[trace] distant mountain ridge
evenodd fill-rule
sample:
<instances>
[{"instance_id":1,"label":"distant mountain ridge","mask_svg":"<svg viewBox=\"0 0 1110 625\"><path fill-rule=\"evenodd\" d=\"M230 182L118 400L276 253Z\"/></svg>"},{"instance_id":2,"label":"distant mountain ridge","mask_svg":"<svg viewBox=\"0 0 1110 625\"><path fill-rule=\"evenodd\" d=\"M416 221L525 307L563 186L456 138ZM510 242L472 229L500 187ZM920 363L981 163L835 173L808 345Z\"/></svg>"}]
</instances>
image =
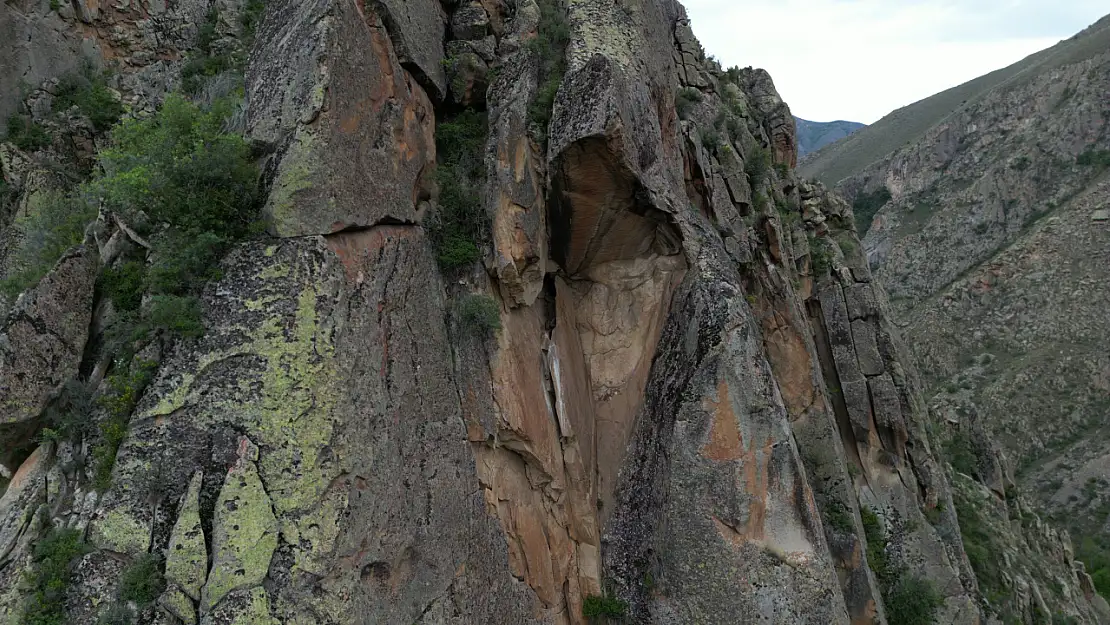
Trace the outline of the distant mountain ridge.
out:
<instances>
[{"instance_id":1,"label":"distant mountain ridge","mask_svg":"<svg viewBox=\"0 0 1110 625\"><path fill-rule=\"evenodd\" d=\"M795 117L797 132L798 152L800 157L815 152L825 146L840 140L865 127L862 123L840 120L828 122L815 122Z\"/></svg>"}]
</instances>

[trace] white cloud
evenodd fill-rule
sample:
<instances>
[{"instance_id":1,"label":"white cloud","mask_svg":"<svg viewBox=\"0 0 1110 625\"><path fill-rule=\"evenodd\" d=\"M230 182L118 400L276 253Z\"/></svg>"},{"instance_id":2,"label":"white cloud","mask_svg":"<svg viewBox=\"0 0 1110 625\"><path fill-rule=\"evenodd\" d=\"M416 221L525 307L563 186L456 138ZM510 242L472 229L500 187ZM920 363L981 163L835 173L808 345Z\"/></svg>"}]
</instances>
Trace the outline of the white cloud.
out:
<instances>
[{"instance_id":1,"label":"white cloud","mask_svg":"<svg viewBox=\"0 0 1110 625\"><path fill-rule=\"evenodd\" d=\"M684 0L694 28L707 51L726 65L763 67L771 73L781 94L798 116L819 121L842 119L871 123L895 109L1017 61L1071 35L1097 20L1107 8L1102 0L840 0Z\"/></svg>"}]
</instances>

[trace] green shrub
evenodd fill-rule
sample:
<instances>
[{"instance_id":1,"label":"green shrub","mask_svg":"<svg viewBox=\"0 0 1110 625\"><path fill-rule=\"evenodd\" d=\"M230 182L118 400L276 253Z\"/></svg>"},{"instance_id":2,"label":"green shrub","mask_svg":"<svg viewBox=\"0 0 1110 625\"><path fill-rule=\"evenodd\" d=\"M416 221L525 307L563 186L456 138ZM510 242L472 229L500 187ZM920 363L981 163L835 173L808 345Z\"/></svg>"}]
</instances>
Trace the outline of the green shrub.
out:
<instances>
[{"instance_id":1,"label":"green shrub","mask_svg":"<svg viewBox=\"0 0 1110 625\"><path fill-rule=\"evenodd\" d=\"M1091 148L1080 154L1077 158L1077 164L1081 166L1090 167L1103 168L1110 167L1110 150L1100 150Z\"/></svg>"},{"instance_id":2,"label":"green shrub","mask_svg":"<svg viewBox=\"0 0 1110 625\"><path fill-rule=\"evenodd\" d=\"M168 224L183 234L194 235L206 231L240 237L247 232L256 212L258 171L244 137L224 131L225 122L231 112L231 103L223 102L206 112L179 96L170 95L156 115L145 120L127 119L112 132L112 145L101 152L100 163L106 174L96 184L109 209L125 215L135 215L142 211L153 221Z\"/></svg>"},{"instance_id":3,"label":"green shrub","mask_svg":"<svg viewBox=\"0 0 1110 625\"><path fill-rule=\"evenodd\" d=\"M721 133L714 127L708 127L700 129L700 139L704 148L714 153L721 146Z\"/></svg>"},{"instance_id":4,"label":"green shrub","mask_svg":"<svg viewBox=\"0 0 1110 625\"><path fill-rule=\"evenodd\" d=\"M232 70L236 67L236 60L229 54L202 56L190 58L181 69L182 91L191 95L199 94L208 79Z\"/></svg>"},{"instance_id":5,"label":"green shrub","mask_svg":"<svg viewBox=\"0 0 1110 625\"><path fill-rule=\"evenodd\" d=\"M209 281L218 279L223 276L218 264L229 244L223 237L208 231L189 237L175 231L171 231L155 240L155 248L154 259L146 274L146 286L151 293L176 295L198 292L203 285Z\"/></svg>"},{"instance_id":6,"label":"green shrub","mask_svg":"<svg viewBox=\"0 0 1110 625\"><path fill-rule=\"evenodd\" d=\"M1100 537L1087 535L1075 541L1075 558L1085 563L1086 570L1090 573L1096 591L1105 598L1110 596L1110 550Z\"/></svg>"},{"instance_id":7,"label":"green shrub","mask_svg":"<svg viewBox=\"0 0 1110 625\"><path fill-rule=\"evenodd\" d=\"M675 96L675 106L678 117L684 120L688 119L697 104L703 102L703 95L700 90L690 87L686 87L679 90Z\"/></svg>"},{"instance_id":8,"label":"green shrub","mask_svg":"<svg viewBox=\"0 0 1110 625\"><path fill-rule=\"evenodd\" d=\"M961 496L957 489L954 493L954 502L960 525L961 536L965 551L981 588L985 594L1002 596L1008 593L997 555L1003 549L996 542L993 531L985 523L977 506Z\"/></svg>"},{"instance_id":9,"label":"green shrub","mask_svg":"<svg viewBox=\"0 0 1110 625\"><path fill-rule=\"evenodd\" d=\"M118 602L114 602L102 613L98 619L98 625L132 625L134 622L134 617L129 606Z\"/></svg>"},{"instance_id":10,"label":"green shrub","mask_svg":"<svg viewBox=\"0 0 1110 625\"><path fill-rule=\"evenodd\" d=\"M556 96L566 71L566 50L570 40L570 25L560 0L539 0L540 18L537 34L527 45L537 62L538 71L537 75L538 85L537 93L529 107L529 118L534 125L541 142L545 142Z\"/></svg>"},{"instance_id":11,"label":"green shrub","mask_svg":"<svg viewBox=\"0 0 1110 625\"><path fill-rule=\"evenodd\" d=\"M33 554L33 564L27 575L27 581L30 593L24 607L22 625L62 625L66 624L65 595L71 580L73 562L88 551L81 538L81 533L73 529L53 529L36 544Z\"/></svg>"},{"instance_id":12,"label":"green shrub","mask_svg":"<svg viewBox=\"0 0 1110 625\"><path fill-rule=\"evenodd\" d=\"M68 76L62 80L52 106L55 111L64 111L76 106L82 114L89 118L96 130L101 131L106 130L119 121L124 112L123 106L107 86L104 76L89 66L82 74Z\"/></svg>"},{"instance_id":13,"label":"green shrub","mask_svg":"<svg viewBox=\"0 0 1110 625\"><path fill-rule=\"evenodd\" d=\"M627 613L628 607L628 603L612 597L606 596L588 595L583 602L583 616L588 618L601 617L612 617L617 618L622 617Z\"/></svg>"},{"instance_id":14,"label":"green shrub","mask_svg":"<svg viewBox=\"0 0 1110 625\"><path fill-rule=\"evenodd\" d=\"M780 178L784 179L789 177L791 171L790 166L786 163L775 163L774 167Z\"/></svg>"},{"instance_id":15,"label":"green shrub","mask_svg":"<svg viewBox=\"0 0 1110 625\"><path fill-rule=\"evenodd\" d=\"M974 478L978 475L978 455L971 439L967 434L958 430L943 446L944 453L954 470Z\"/></svg>"},{"instance_id":16,"label":"green shrub","mask_svg":"<svg viewBox=\"0 0 1110 625\"><path fill-rule=\"evenodd\" d=\"M134 601L141 609L153 603L162 593L165 589L166 583L162 570L162 559L156 555L147 553L140 556L124 571L120 579L119 598L123 601Z\"/></svg>"},{"instance_id":17,"label":"green shrub","mask_svg":"<svg viewBox=\"0 0 1110 625\"><path fill-rule=\"evenodd\" d=\"M943 598L931 582L920 577L904 575L892 586L888 593L884 595L884 602L889 623L901 625L933 625L936 612L943 604Z\"/></svg>"},{"instance_id":18,"label":"green shrub","mask_svg":"<svg viewBox=\"0 0 1110 625\"><path fill-rule=\"evenodd\" d=\"M888 202L892 199L892 194L884 185L870 192L864 192L857 196L852 204L857 230L861 238L866 235L877 212Z\"/></svg>"},{"instance_id":19,"label":"green shrub","mask_svg":"<svg viewBox=\"0 0 1110 625\"><path fill-rule=\"evenodd\" d=\"M9 266L13 268L6 279L0 282L0 289L11 298L33 286L52 269L59 259L72 247L81 243L88 223L96 218L96 207L78 194L49 191L34 195L30 200L29 215L17 222L24 234L10 259Z\"/></svg>"},{"instance_id":20,"label":"green shrub","mask_svg":"<svg viewBox=\"0 0 1110 625\"><path fill-rule=\"evenodd\" d=\"M9 117L7 123L7 140L21 150L32 151L47 147L51 143L51 139L45 128L33 121L30 116L16 113Z\"/></svg>"},{"instance_id":21,"label":"green shrub","mask_svg":"<svg viewBox=\"0 0 1110 625\"><path fill-rule=\"evenodd\" d=\"M117 311L135 311L141 306L144 289L145 266L141 261L131 260L122 263L117 266L107 268L101 273L99 286L102 295L108 297L113 303Z\"/></svg>"},{"instance_id":22,"label":"green shrub","mask_svg":"<svg viewBox=\"0 0 1110 625\"><path fill-rule=\"evenodd\" d=\"M1031 159L1026 156L1021 156L1012 160L1009 164L1009 168L1016 171L1025 171L1031 166Z\"/></svg>"},{"instance_id":23,"label":"green shrub","mask_svg":"<svg viewBox=\"0 0 1110 625\"><path fill-rule=\"evenodd\" d=\"M437 212L426 221L426 228L440 265L445 269L454 269L468 265L481 259L481 247L489 238L489 219L482 205L480 192L486 178L483 152L488 131L486 115L477 111L467 110L457 116L441 123L436 132L438 157L437 180L439 191Z\"/></svg>"},{"instance_id":24,"label":"green shrub","mask_svg":"<svg viewBox=\"0 0 1110 625\"><path fill-rule=\"evenodd\" d=\"M262 0L248 0L241 14L241 21L244 37L248 40L253 39L258 27L262 20L265 10L265 2Z\"/></svg>"},{"instance_id":25,"label":"green shrub","mask_svg":"<svg viewBox=\"0 0 1110 625\"><path fill-rule=\"evenodd\" d=\"M888 584L895 574L886 551L888 543L885 532L878 516L872 509L866 506L860 506L861 520L867 543L867 560L872 571L881 583Z\"/></svg>"},{"instance_id":26,"label":"green shrub","mask_svg":"<svg viewBox=\"0 0 1110 625\"><path fill-rule=\"evenodd\" d=\"M92 451L94 463L94 487L102 492L111 485L111 473L115 463L119 448L126 438L130 416L153 376L158 364L149 362L134 362L122 367L107 378L108 392L100 397L98 401L108 412L108 416L99 426L101 436L99 441Z\"/></svg>"},{"instance_id":27,"label":"green shrub","mask_svg":"<svg viewBox=\"0 0 1110 625\"><path fill-rule=\"evenodd\" d=\"M810 238L810 249L811 267L813 275L819 278L827 275L831 268L832 264L832 255L830 250L828 241L824 238L819 238L812 236Z\"/></svg>"},{"instance_id":28,"label":"green shrub","mask_svg":"<svg viewBox=\"0 0 1110 625\"><path fill-rule=\"evenodd\" d=\"M764 183L767 177L771 164L771 156L769 151L760 146L756 146L748 153L745 163L745 172L754 191Z\"/></svg>"},{"instance_id":29,"label":"green shrub","mask_svg":"<svg viewBox=\"0 0 1110 625\"><path fill-rule=\"evenodd\" d=\"M854 524L850 513L846 507L838 502L830 502L825 508L825 520L828 525L839 532L844 533L854 533Z\"/></svg>"},{"instance_id":30,"label":"green shrub","mask_svg":"<svg viewBox=\"0 0 1110 625\"><path fill-rule=\"evenodd\" d=\"M457 311L460 324L463 329L476 334L487 335L501 328L500 306L496 300L488 295L478 294L470 294L461 298L457 305Z\"/></svg>"},{"instance_id":31,"label":"green shrub","mask_svg":"<svg viewBox=\"0 0 1110 625\"><path fill-rule=\"evenodd\" d=\"M148 319L148 323L151 328L165 331L175 336L187 338L195 338L203 335L205 330L199 300L195 297L187 296L157 295L152 298Z\"/></svg>"},{"instance_id":32,"label":"green shrub","mask_svg":"<svg viewBox=\"0 0 1110 625\"><path fill-rule=\"evenodd\" d=\"M943 603L943 598L930 582L919 577L909 575L906 569L893 561L888 553L888 537L877 514L869 507L863 506L860 511L862 523L867 543L867 561L879 583L889 622L901 625L932 625L936 612Z\"/></svg>"}]
</instances>

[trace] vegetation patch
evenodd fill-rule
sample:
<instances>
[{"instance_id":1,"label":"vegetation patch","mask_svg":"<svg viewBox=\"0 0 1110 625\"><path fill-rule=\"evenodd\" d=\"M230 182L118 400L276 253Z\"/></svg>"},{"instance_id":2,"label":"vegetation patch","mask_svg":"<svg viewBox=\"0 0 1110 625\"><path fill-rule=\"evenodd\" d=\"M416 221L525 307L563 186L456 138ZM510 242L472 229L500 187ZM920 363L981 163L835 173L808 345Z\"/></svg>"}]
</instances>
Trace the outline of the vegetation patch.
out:
<instances>
[{"instance_id":1,"label":"vegetation patch","mask_svg":"<svg viewBox=\"0 0 1110 625\"><path fill-rule=\"evenodd\" d=\"M482 258L482 248L489 240L489 218L483 206L481 193L486 177L483 155L488 132L486 114L469 109L439 125L436 134L439 162L437 166L437 183L439 188L438 211L425 222L428 236L436 252L438 262L443 269L456 269L478 261Z\"/></svg>"},{"instance_id":2,"label":"vegetation patch","mask_svg":"<svg viewBox=\"0 0 1110 625\"><path fill-rule=\"evenodd\" d=\"M921 577L909 574L905 567L897 564L890 556L888 539L878 515L871 509L865 506L861 510L861 518L867 543L867 561L878 581L889 621L901 625L932 625L937 611L943 603L943 598L931 582Z\"/></svg>"},{"instance_id":3,"label":"vegetation patch","mask_svg":"<svg viewBox=\"0 0 1110 625\"><path fill-rule=\"evenodd\" d=\"M771 167L771 156L769 151L761 146L754 146L746 156L745 165L745 170L754 193L765 182Z\"/></svg>"},{"instance_id":4,"label":"vegetation patch","mask_svg":"<svg viewBox=\"0 0 1110 625\"><path fill-rule=\"evenodd\" d=\"M892 199L892 195L887 187L883 186L872 191L862 193L856 197L852 204L855 221L860 238L864 237L870 228L874 217L882 207Z\"/></svg>"},{"instance_id":5,"label":"vegetation patch","mask_svg":"<svg viewBox=\"0 0 1110 625\"><path fill-rule=\"evenodd\" d=\"M495 299L487 295L479 294L471 294L460 299L457 305L457 311L460 324L462 328L472 333L487 336L501 328L500 311L500 306Z\"/></svg>"},{"instance_id":6,"label":"vegetation patch","mask_svg":"<svg viewBox=\"0 0 1110 625\"><path fill-rule=\"evenodd\" d=\"M71 582L73 562L89 551L88 547L82 542L80 532L74 529L53 529L35 545L31 570L26 574L26 581L30 592L23 611L22 625L62 625L66 624L65 601L65 594Z\"/></svg>"},{"instance_id":7,"label":"vegetation patch","mask_svg":"<svg viewBox=\"0 0 1110 625\"><path fill-rule=\"evenodd\" d=\"M703 102L703 95L698 89L690 87L686 87L679 90L675 96L675 104L676 112L680 119L687 120L690 116L697 104Z\"/></svg>"},{"instance_id":8,"label":"vegetation patch","mask_svg":"<svg viewBox=\"0 0 1110 625\"><path fill-rule=\"evenodd\" d=\"M619 618L624 616L627 612L628 608L628 604L621 600L608 596L589 595L583 600L583 615L588 618Z\"/></svg>"},{"instance_id":9,"label":"vegetation patch","mask_svg":"<svg viewBox=\"0 0 1110 625\"><path fill-rule=\"evenodd\" d=\"M53 111L62 112L77 106L82 115L87 116L97 131L107 130L119 121L124 112L123 106L107 85L107 74L97 71L89 62L81 73L68 76L61 81L52 104Z\"/></svg>"},{"instance_id":10,"label":"vegetation patch","mask_svg":"<svg viewBox=\"0 0 1110 625\"><path fill-rule=\"evenodd\" d=\"M1089 149L1081 153L1077 158L1077 164L1081 166L1103 169L1110 166L1110 150L1105 150Z\"/></svg>"},{"instance_id":11,"label":"vegetation patch","mask_svg":"<svg viewBox=\"0 0 1110 625\"><path fill-rule=\"evenodd\" d=\"M162 559L156 555L147 553L140 556L124 571L120 580L119 598L123 601L133 601L142 608L151 604L165 591L166 583L162 570L163 566Z\"/></svg>"},{"instance_id":12,"label":"vegetation patch","mask_svg":"<svg viewBox=\"0 0 1110 625\"><path fill-rule=\"evenodd\" d=\"M553 112L554 101L566 71L566 49L569 44L571 31L565 8L559 0L538 0L540 11L540 19L536 37L529 41L528 47L536 60L538 85L537 92L529 108L529 117L535 128L541 143L546 142L548 128Z\"/></svg>"},{"instance_id":13,"label":"vegetation patch","mask_svg":"<svg viewBox=\"0 0 1110 625\"><path fill-rule=\"evenodd\" d=\"M107 379L109 392L99 398L99 404L108 412L108 417L99 424L100 440L93 448L94 471L93 486L102 493L111 485L111 474L119 449L126 437L131 414L152 378L157 366L155 362L134 362L117 362L115 370Z\"/></svg>"},{"instance_id":14,"label":"vegetation patch","mask_svg":"<svg viewBox=\"0 0 1110 625\"><path fill-rule=\"evenodd\" d=\"M847 507L839 502L834 501L826 505L824 510L825 514L825 522L835 530L841 533L849 534L854 533L855 529L851 514Z\"/></svg>"},{"instance_id":15,"label":"vegetation patch","mask_svg":"<svg viewBox=\"0 0 1110 625\"><path fill-rule=\"evenodd\" d=\"M47 274L69 249L83 241L86 227L96 216L96 207L78 192L66 193L55 191L45 191L32 196L29 201L29 215L16 221L23 234L20 243L10 258L10 273L0 284L0 289L11 298L34 285Z\"/></svg>"},{"instance_id":16,"label":"vegetation patch","mask_svg":"<svg viewBox=\"0 0 1110 625\"><path fill-rule=\"evenodd\" d=\"M33 151L47 147L51 141L50 137L43 126L33 121L29 115L15 113L7 119L7 140L23 151Z\"/></svg>"},{"instance_id":17,"label":"vegetation patch","mask_svg":"<svg viewBox=\"0 0 1110 625\"><path fill-rule=\"evenodd\" d=\"M971 438L965 433L957 430L943 446L944 454L954 470L974 478L978 475L978 456Z\"/></svg>"}]
</instances>

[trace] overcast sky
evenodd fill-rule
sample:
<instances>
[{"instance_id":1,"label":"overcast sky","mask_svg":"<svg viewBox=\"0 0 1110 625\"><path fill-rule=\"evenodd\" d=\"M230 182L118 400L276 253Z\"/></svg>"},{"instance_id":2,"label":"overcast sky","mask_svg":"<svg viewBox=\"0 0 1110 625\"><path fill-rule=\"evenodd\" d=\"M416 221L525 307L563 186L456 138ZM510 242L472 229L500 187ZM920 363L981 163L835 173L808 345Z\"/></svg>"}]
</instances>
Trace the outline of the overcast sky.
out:
<instances>
[{"instance_id":1,"label":"overcast sky","mask_svg":"<svg viewBox=\"0 0 1110 625\"><path fill-rule=\"evenodd\" d=\"M895 109L1004 66L1069 37L1110 12L1108 0L684 0L695 32L709 54L717 57L724 66L753 66L767 69L795 115L815 121L847 120L871 123Z\"/></svg>"}]
</instances>

